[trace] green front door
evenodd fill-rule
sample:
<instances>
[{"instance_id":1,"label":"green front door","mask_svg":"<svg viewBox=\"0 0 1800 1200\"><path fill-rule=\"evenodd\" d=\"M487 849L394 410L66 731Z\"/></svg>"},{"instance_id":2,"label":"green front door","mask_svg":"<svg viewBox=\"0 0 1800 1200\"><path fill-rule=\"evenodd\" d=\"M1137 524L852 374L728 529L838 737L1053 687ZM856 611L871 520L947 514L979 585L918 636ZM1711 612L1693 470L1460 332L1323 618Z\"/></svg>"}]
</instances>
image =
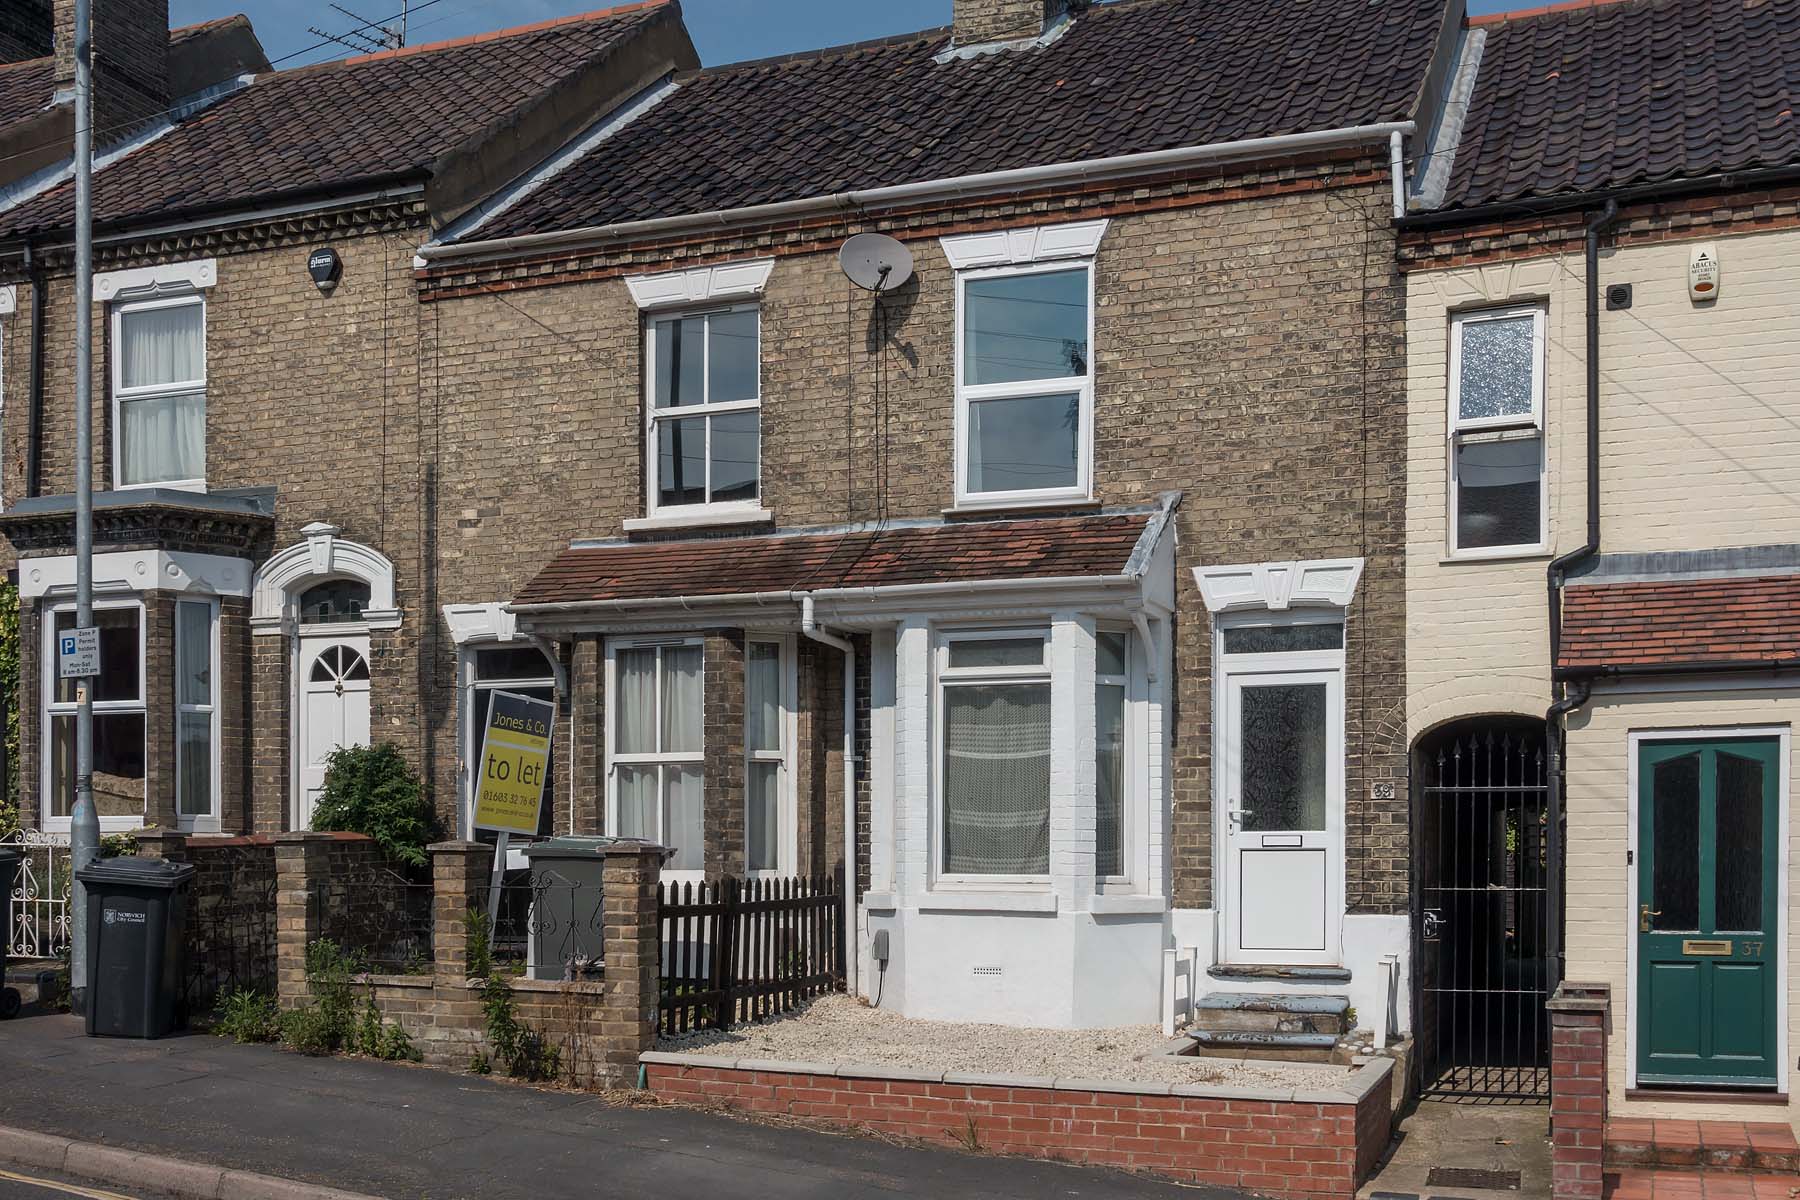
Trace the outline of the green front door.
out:
<instances>
[{"instance_id":1,"label":"green front door","mask_svg":"<svg viewBox=\"0 0 1800 1200\"><path fill-rule=\"evenodd\" d=\"M1773 1086L1777 1085L1778 829L1780 767L1777 740L1757 738L1641 742L1638 767L1638 892L1635 909L1638 949L1636 1014L1638 1081L1642 1084Z\"/></svg>"}]
</instances>

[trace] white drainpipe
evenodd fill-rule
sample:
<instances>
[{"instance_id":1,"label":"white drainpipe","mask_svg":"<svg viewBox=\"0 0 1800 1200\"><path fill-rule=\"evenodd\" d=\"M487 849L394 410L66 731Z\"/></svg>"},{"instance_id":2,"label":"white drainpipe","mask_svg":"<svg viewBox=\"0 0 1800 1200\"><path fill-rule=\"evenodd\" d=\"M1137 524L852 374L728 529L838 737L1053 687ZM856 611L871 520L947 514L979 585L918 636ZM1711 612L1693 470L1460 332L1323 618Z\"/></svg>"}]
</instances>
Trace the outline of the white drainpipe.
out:
<instances>
[{"instance_id":1,"label":"white drainpipe","mask_svg":"<svg viewBox=\"0 0 1800 1200\"><path fill-rule=\"evenodd\" d=\"M856 926L856 904L855 717L856 654L853 642L825 631L816 621L813 595L804 593L799 596L801 607L801 632L810 640L839 649L843 655L843 782L842 813L845 874L842 921L846 954L846 987L848 995L857 996L858 940Z\"/></svg>"},{"instance_id":2,"label":"white drainpipe","mask_svg":"<svg viewBox=\"0 0 1800 1200\"><path fill-rule=\"evenodd\" d=\"M1389 144L1393 216L1397 220L1407 215L1405 191L1405 176L1403 142L1403 133L1399 128L1390 131Z\"/></svg>"}]
</instances>

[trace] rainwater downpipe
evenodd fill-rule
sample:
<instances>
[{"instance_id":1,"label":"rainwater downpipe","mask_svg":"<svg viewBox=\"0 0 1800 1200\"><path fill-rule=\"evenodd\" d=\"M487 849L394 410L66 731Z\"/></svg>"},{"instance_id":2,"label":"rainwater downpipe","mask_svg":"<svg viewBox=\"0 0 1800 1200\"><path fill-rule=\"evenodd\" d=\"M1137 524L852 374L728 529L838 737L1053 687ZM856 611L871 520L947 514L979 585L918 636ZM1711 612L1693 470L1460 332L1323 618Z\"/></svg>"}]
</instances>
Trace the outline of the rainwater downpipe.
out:
<instances>
[{"instance_id":1,"label":"rainwater downpipe","mask_svg":"<svg viewBox=\"0 0 1800 1200\"><path fill-rule=\"evenodd\" d=\"M855 694L857 661L855 647L849 639L827 632L816 621L813 595L803 592L799 597L801 608L801 633L810 640L839 649L843 655L843 684L842 803L844 882L842 925L845 948L846 991L852 997L857 996L858 946L856 926L856 891L857 869L855 853Z\"/></svg>"},{"instance_id":2,"label":"rainwater downpipe","mask_svg":"<svg viewBox=\"0 0 1800 1200\"><path fill-rule=\"evenodd\" d=\"M1618 219L1617 199L1608 199L1603 208L1584 226L1586 439L1586 538L1582 545L1550 561L1546 574L1550 667L1554 677L1559 656L1561 631L1560 596L1569 569L1597 554L1601 543L1600 488L1600 331L1599 245L1603 233ZM1555 699L1545 714L1548 759L1547 802L1552 874L1556 884L1550 891L1550 955L1555 975L1554 984L1563 979L1562 916L1564 893L1564 848L1563 841L1564 775L1563 732L1566 716L1584 705L1591 696L1591 684L1581 680L1570 687L1554 684Z\"/></svg>"},{"instance_id":3,"label":"rainwater downpipe","mask_svg":"<svg viewBox=\"0 0 1800 1200\"><path fill-rule=\"evenodd\" d=\"M42 264L29 242L25 244L23 254L32 294L28 412L28 436L26 470L26 497L36 497L41 493L42 441L42 421L44 406L44 369L46 302L46 281Z\"/></svg>"}]
</instances>

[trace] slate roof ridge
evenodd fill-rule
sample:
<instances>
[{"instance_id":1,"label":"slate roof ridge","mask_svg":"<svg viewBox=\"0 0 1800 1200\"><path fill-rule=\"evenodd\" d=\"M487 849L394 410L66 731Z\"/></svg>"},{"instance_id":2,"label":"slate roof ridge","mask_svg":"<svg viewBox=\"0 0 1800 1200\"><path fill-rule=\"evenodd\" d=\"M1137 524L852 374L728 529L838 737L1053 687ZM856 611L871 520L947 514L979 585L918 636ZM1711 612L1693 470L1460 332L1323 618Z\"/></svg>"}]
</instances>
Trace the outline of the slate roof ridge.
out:
<instances>
[{"instance_id":1,"label":"slate roof ridge","mask_svg":"<svg viewBox=\"0 0 1800 1200\"><path fill-rule=\"evenodd\" d=\"M848 56L860 52L901 46L915 42L930 42L950 36L951 26L938 26L911 32L890 35L824 47L812 48L759 58L718 64L675 73L676 83L725 77L740 72L748 72L793 64L821 62L831 58Z\"/></svg>"},{"instance_id":2,"label":"slate roof ridge","mask_svg":"<svg viewBox=\"0 0 1800 1200\"><path fill-rule=\"evenodd\" d=\"M607 8L459 37L319 62L260 74L257 82L279 79L290 79L300 75L347 67L361 66L545 33L555 29L599 22L669 5L673 0L635 0Z\"/></svg>"},{"instance_id":3,"label":"slate roof ridge","mask_svg":"<svg viewBox=\"0 0 1800 1200\"><path fill-rule=\"evenodd\" d=\"M1636 3L1651 4L1656 0L1561 0L1563 2L1515 10L1503 10L1492 13L1473 15L1467 18L1467 25L1471 28L1491 27L1536 20L1548 17L1559 17L1590 9L1611 7Z\"/></svg>"}]
</instances>

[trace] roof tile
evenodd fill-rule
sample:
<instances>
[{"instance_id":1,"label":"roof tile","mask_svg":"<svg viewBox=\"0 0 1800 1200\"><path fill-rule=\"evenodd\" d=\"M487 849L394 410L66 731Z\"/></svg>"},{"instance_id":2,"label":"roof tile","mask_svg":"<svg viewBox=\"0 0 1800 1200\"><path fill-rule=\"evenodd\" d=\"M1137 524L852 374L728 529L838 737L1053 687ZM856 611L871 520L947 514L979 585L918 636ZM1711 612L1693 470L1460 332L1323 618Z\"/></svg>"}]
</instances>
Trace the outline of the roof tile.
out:
<instances>
[{"instance_id":1,"label":"roof tile","mask_svg":"<svg viewBox=\"0 0 1800 1200\"><path fill-rule=\"evenodd\" d=\"M1559 668L1578 672L1618 665L1703 665L1707 663L1770 662L1800 658L1800 576L1786 576L1577 585L1565 588Z\"/></svg>"}]
</instances>

